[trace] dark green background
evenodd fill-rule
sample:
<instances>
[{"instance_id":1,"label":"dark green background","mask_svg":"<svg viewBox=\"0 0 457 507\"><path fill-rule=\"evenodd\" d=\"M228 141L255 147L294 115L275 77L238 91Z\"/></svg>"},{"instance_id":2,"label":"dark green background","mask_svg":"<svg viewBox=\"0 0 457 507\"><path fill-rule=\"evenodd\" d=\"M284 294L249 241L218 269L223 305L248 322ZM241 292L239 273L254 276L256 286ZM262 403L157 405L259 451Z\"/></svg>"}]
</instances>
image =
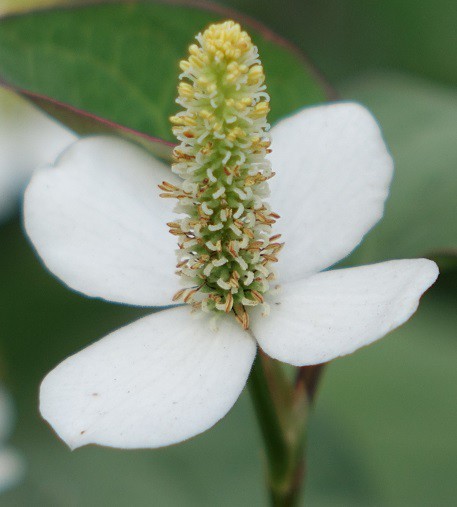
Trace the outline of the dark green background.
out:
<instances>
[{"instance_id":1,"label":"dark green background","mask_svg":"<svg viewBox=\"0 0 457 507\"><path fill-rule=\"evenodd\" d=\"M373 109L380 121L398 166L385 220L349 262L358 263L400 256L436 255L444 272L438 284L426 295L418 313L407 325L373 346L334 362L326 372L311 425L309 451L308 504L314 506L407 506L452 505L457 497L457 436L457 311L457 278L452 255L457 247L455 190L457 169L456 84L455 2L443 1L311 1L260 2L237 0L231 3L264 21L307 51L344 97L359 100ZM85 299L66 290L43 269L23 235L18 217L0 227L0 309L2 374L17 403L18 417L13 442L27 458L28 472L24 484L0 498L1 505L65 506L239 506L264 505L261 444L248 396L244 394L233 411L212 430L184 444L156 451L120 451L88 447L71 453L37 416L37 390L42 376L66 356L140 314L135 310Z\"/></svg>"}]
</instances>

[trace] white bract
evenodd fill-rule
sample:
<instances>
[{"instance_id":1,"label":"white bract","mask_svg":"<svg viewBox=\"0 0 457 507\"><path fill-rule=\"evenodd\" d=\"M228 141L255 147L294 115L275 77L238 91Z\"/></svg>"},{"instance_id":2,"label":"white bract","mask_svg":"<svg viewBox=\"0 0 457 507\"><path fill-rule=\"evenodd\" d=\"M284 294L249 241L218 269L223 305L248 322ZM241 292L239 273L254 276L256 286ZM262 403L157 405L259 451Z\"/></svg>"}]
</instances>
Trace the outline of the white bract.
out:
<instances>
[{"instance_id":1,"label":"white bract","mask_svg":"<svg viewBox=\"0 0 457 507\"><path fill-rule=\"evenodd\" d=\"M25 102L6 90L0 89L0 222L8 218L14 210L22 190L33 171L40 165L49 163L67 146L76 139L74 135Z\"/></svg>"},{"instance_id":2,"label":"white bract","mask_svg":"<svg viewBox=\"0 0 457 507\"><path fill-rule=\"evenodd\" d=\"M267 294L272 311L265 317L255 307L250 314L250 329L246 332L230 314L219 318L217 331L212 331L203 312L195 319L189 306L168 308L143 318L111 334L61 363L45 378L41 386L40 407L42 415L71 448L93 443L122 448L160 447L182 441L209 428L227 413L238 397L247 380L259 344L269 356L296 365L311 365L331 360L377 340L406 321L415 312L420 296L437 279L437 264L425 259L397 260L361 267L323 271L350 253L382 215L394 166L375 120L367 110L355 103L338 103L301 110L272 128L272 163L276 175L271 181L271 207L281 214L280 229L285 242L278 264L277 295ZM171 174L168 167L133 145L114 138L92 137L75 142L53 165L36 172L27 190L25 201L25 228L46 266L69 287L87 295L119 303L152 307L170 305L172 296L180 287L175 273L175 238L168 233L166 222L173 218L169 199L159 199L157 187L163 180L179 184L179 177Z\"/></svg>"},{"instance_id":3,"label":"white bract","mask_svg":"<svg viewBox=\"0 0 457 507\"><path fill-rule=\"evenodd\" d=\"M14 412L11 399L9 394L4 387L0 384L0 494L9 489L17 485L23 478L25 470L25 466L23 458L17 451L6 445L6 441L9 437L13 426L14 418Z\"/></svg>"}]
</instances>

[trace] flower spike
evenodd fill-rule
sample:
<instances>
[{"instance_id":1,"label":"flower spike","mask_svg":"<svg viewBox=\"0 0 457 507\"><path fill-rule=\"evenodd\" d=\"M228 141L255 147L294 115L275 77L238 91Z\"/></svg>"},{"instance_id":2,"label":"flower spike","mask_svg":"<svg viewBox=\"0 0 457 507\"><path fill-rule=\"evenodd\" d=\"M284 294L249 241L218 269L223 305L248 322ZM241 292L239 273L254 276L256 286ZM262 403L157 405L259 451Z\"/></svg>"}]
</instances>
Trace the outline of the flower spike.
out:
<instances>
[{"instance_id":1,"label":"flower spike","mask_svg":"<svg viewBox=\"0 0 457 507\"><path fill-rule=\"evenodd\" d=\"M279 217L264 200L270 194L267 181L273 175L267 155L270 151L269 125L266 118L269 111L269 97L266 91L264 72L255 46L246 32L234 21L212 25L196 37L197 43L189 47L189 58L180 62L181 72L177 102L184 109L171 118L174 134L181 143L174 151L173 171L184 179L180 188L165 182L159 187L165 192L160 196L179 199L175 211L188 216L170 222L170 232L178 238L178 272L188 289L179 291L174 298L209 312L224 313L233 312L236 319L246 330L249 326L249 317L246 308L264 303L264 296L274 275L272 268L282 245L277 241L281 235L272 235L272 226Z\"/></svg>"}]
</instances>

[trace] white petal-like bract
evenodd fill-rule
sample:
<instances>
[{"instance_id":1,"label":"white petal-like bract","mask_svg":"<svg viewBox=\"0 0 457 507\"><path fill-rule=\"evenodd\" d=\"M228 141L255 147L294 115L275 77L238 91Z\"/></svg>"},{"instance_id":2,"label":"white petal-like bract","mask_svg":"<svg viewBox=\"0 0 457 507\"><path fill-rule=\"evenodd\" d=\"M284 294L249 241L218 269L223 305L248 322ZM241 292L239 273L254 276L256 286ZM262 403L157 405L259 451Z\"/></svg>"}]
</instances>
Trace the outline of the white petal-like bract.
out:
<instances>
[{"instance_id":1,"label":"white petal-like bract","mask_svg":"<svg viewBox=\"0 0 457 507\"><path fill-rule=\"evenodd\" d=\"M270 180L272 208L281 216L275 231L282 233L285 246L281 252L278 267L281 281L293 281L326 268L346 256L358 245L362 238L382 216L384 205L393 171L393 161L389 154L376 121L366 109L356 103L339 103L305 109L278 123L272 130L272 149L271 160L276 176Z\"/></svg>"},{"instance_id":2,"label":"white petal-like bract","mask_svg":"<svg viewBox=\"0 0 457 507\"><path fill-rule=\"evenodd\" d=\"M77 138L72 133L59 124L55 122L26 102L7 90L1 89L0 94L0 221L7 218L15 210L20 194L32 172L40 165L50 163L67 146Z\"/></svg>"},{"instance_id":3,"label":"white petal-like bract","mask_svg":"<svg viewBox=\"0 0 457 507\"><path fill-rule=\"evenodd\" d=\"M439 274L435 262L425 259L391 261L359 267L322 272L305 280L284 284L277 302L272 305L270 315L264 318L257 314L252 320L252 329L260 345L267 354L274 358L297 366L318 364L352 352L380 338L405 322L417 309L420 297L434 282Z\"/></svg>"},{"instance_id":4,"label":"white petal-like bract","mask_svg":"<svg viewBox=\"0 0 457 507\"><path fill-rule=\"evenodd\" d=\"M112 301L137 305L158 306L170 304L172 296L179 288L178 277L174 274L176 261L174 253L177 241L168 232L166 222L173 218L170 200L160 199L157 185L165 179L172 181L176 178L166 166L150 156L142 149L123 140L107 137L90 137L76 142L61 155L53 167L44 168L35 173L25 195L24 212L25 227L28 235L47 267L71 288L90 296Z\"/></svg>"},{"instance_id":5,"label":"white petal-like bract","mask_svg":"<svg viewBox=\"0 0 457 507\"><path fill-rule=\"evenodd\" d=\"M121 448L155 448L179 442L198 434L212 426L227 413L237 399L245 384L256 353L256 341L232 318L221 318L219 331L210 331L208 319L192 319L189 307L179 307L150 315L111 334L64 361L46 376L42 384L40 395L40 409L43 416L53 427L59 436L72 448L92 443Z\"/></svg>"}]
</instances>

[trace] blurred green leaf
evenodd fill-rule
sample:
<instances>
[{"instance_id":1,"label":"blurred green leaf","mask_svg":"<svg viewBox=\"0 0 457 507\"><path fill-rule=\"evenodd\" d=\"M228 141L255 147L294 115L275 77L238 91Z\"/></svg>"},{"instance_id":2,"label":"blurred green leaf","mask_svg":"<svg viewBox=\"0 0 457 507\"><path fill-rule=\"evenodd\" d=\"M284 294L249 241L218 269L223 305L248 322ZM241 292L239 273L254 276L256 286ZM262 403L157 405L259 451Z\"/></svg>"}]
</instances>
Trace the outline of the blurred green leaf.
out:
<instances>
[{"instance_id":1,"label":"blurred green leaf","mask_svg":"<svg viewBox=\"0 0 457 507\"><path fill-rule=\"evenodd\" d=\"M457 84L457 6L454 0L389 0L377 1L355 0L283 0L279 2L263 2L260 9L258 0L218 0L224 3L241 9L247 13L253 15L293 41L307 52L333 83L356 73L379 68L404 70L452 85Z\"/></svg>"},{"instance_id":2,"label":"blurred green leaf","mask_svg":"<svg viewBox=\"0 0 457 507\"><path fill-rule=\"evenodd\" d=\"M25 97L36 105L80 135L103 134L115 134L126 139L137 143L158 157L167 160L171 160L172 156L173 143L154 137L105 119L82 110L73 107L45 96L40 95L25 91L20 91L21 95Z\"/></svg>"},{"instance_id":3,"label":"blurred green leaf","mask_svg":"<svg viewBox=\"0 0 457 507\"><path fill-rule=\"evenodd\" d=\"M443 266L448 266L451 259L457 256L457 101L457 95L454 91L419 80L398 75L380 74L359 79L342 87L342 92L345 98L357 100L369 107L378 119L395 161L396 168L384 218L369 234L360 247L350 259L351 263L363 263L380 261L385 259L424 256L436 257L438 261L443 260Z\"/></svg>"},{"instance_id":4,"label":"blurred green leaf","mask_svg":"<svg viewBox=\"0 0 457 507\"><path fill-rule=\"evenodd\" d=\"M50 9L2 18L0 22L0 78L8 85L28 96L40 106L77 131L85 134L91 131L98 120L94 115L106 119L102 128L109 128L107 121L116 123L118 133L125 135L120 125L149 136L169 141L173 140L168 119L177 109L175 98L179 72L178 63L185 55L196 34L212 22L229 17L237 19L249 31L258 47L265 68L272 109L270 118L272 122L305 105L325 100L328 89L300 52L261 25L219 8L202 7L200 3L183 5L151 2L129 1Z\"/></svg>"},{"instance_id":5,"label":"blurred green leaf","mask_svg":"<svg viewBox=\"0 0 457 507\"><path fill-rule=\"evenodd\" d=\"M457 272L452 279L442 278L422 301L418 312L411 321L378 343L332 363L325 375L310 436L310 485L315 487L328 506L350 505L339 501L341 490L338 486L348 472L326 455L322 457L322 423L331 424L343 441L333 441L335 452L351 443L358 451L359 464L364 463L362 477L368 475L372 482L374 496L364 502L351 505L380 506L435 506L453 505L457 496L456 470L457 440L455 434L457 426L457 370L455 366L457 354L457 296L455 289ZM352 470L352 480L356 480L360 470L348 463Z\"/></svg>"}]
</instances>

